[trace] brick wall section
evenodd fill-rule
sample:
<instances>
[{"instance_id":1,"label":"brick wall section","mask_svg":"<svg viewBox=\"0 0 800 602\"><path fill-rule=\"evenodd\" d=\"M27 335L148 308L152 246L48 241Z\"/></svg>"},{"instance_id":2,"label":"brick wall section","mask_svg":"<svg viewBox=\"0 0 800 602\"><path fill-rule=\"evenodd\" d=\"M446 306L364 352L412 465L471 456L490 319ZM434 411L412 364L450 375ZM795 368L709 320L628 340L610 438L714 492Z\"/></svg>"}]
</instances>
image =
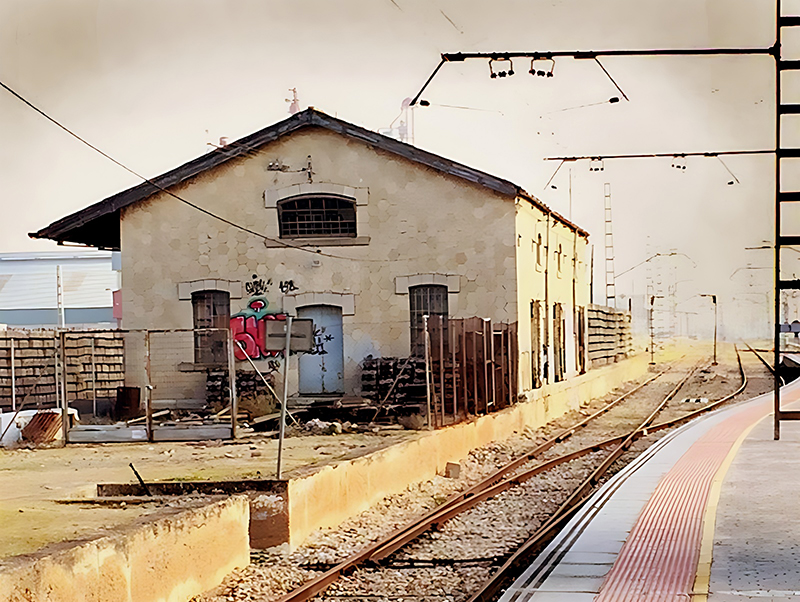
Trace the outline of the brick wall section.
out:
<instances>
[{"instance_id":1,"label":"brick wall section","mask_svg":"<svg viewBox=\"0 0 800 602\"><path fill-rule=\"evenodd\" d=\"M629 312L599 305L590 305L587 310L587 318L588 354L590 367L596 367L619 361L628 357L632 354L631 316Z\"/></svg>"}]
</instances>

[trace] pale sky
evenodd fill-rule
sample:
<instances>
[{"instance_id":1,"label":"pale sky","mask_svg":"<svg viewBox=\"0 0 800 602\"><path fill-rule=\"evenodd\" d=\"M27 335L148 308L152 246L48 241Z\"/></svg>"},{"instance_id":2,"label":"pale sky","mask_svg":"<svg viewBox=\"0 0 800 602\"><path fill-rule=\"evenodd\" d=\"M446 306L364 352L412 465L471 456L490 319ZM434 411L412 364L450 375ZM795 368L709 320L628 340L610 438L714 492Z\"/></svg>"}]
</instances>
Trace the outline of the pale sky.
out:
<instances>
[{"instance_id":1,"label":"pale sky","mask_svg":"<svg viewBox=\"0 0 800 602\"><path fill-rule=\"evenodd\" d=\"M439 60L439 52L731 46L771 46L774 34L773 0L497 0L493 3L455 0L0 0L0 79L61 122L136 171L152 177L201 154L221 136L238 138L287 117L289 88L297 88L302 108L310 106L373 130L386 127L397 117L403 99L415 94ZM771 283L770 270L736 271L737 267L771 267L770 251L744 251L773 237L773 159L770 155L723 157L741 184L727 185L732 178L717 158L688 158L685 170L673 169L671 159L607 161L603 172L590 172L587 162L565 165L553 182L556 188L543 188L557 165L544 156L765 149L773 147L773 61L766 57L692 58L611 58L602 60L631 102L602 103L619 92L592 61L557 60L553 78L530 77L529 64L515 63L515 77L491 80L484 61L445 65L424 95L433 106L415 109L415 142L420 147L511 180L590 231L595 248L596 289L603 291L603 184L612 186L616 267L619 273L654 253L675 249L693 260L673 259L678 296L688 311L708 311L697 293L717 293L728 302L728 315L756 321ZM139 182L135 178L67 135L0 89L0 201L5 218L0 223L0 252L53 250L55 243L29 240L27 233ZM647 269L643 266L618 279L618 294L643 293ZM458 105L480 110L446 108L437 105ZM568 192L572 173L571 213Z\"/></svg>"}]
</instances>

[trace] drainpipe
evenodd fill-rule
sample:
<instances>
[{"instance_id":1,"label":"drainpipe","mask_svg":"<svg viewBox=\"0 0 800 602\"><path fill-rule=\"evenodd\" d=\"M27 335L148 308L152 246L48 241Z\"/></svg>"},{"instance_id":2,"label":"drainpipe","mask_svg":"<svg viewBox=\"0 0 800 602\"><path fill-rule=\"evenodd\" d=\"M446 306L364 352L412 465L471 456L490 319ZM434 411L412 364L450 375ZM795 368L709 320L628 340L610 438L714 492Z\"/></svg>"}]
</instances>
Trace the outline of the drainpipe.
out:
<instances>
[{"instance_id":1,"label":"drainpipe","mask_svg":"<svg viewBox=\"0 0 800 602\"><path fill-rule=\"evenodd\" d=\"M577 231L573 231L573 248L572 261L573 265L572 276L572 291L573 325L573 332L575 359L575 368L576 372L580 373L580 367L581 363L578 357L580 352L578 334L579 336L578 321L578 314L576 288L577 264Z\"/></svg>"},{"instance_id":2,"label":"drainpipe","mask_svg":"<svg viewBox=\"0 0 800 602\"><path fill-rule=\"evenodd\" d=\"M548 210L546 224L545 260L544 279L544 295L545 299L544 320L544 362L542 379L544 384L549 383L549 358L550 354L549 319L549 266L550 256L549 252L550 246L550 222L551 214Z\"/></svg>"}]
</instances>

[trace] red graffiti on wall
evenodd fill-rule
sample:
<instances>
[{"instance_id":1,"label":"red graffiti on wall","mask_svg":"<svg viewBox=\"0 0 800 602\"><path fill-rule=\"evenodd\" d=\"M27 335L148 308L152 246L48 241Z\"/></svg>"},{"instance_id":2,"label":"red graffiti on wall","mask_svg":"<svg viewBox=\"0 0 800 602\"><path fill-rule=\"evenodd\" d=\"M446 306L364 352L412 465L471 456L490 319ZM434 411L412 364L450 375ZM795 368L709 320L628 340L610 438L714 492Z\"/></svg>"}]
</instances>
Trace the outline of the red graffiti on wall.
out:
<instances>
[{"instance_id":1,"label":"red graffiti on wall","mask_svg":"<svg viewBox=\"0 0 800 602\"><path fill-rule=\"evenodd\" d=\"M230 327L234 345L234 352L236 359L241 361L246 360L248 356L252 359L282 355L282 351L266 350L266 320L285 320L287 315L280 313L268 313L269 302L262 296L256 296L249 300L247 308L231 317L230 322Z\"/></svg>"}]
</instances>

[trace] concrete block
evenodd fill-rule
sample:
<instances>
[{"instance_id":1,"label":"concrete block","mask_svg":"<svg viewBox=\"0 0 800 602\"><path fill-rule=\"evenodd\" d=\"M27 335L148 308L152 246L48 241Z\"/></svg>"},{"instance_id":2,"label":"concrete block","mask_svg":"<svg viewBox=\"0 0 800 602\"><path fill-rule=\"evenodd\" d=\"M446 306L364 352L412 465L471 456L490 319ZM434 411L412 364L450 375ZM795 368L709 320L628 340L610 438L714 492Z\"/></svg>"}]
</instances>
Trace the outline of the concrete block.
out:
<instances>
[{"instance_id":1,"label":"concrete block","mask_svg":"<svg viewBox=\"0 0 800 602\"><path fill-rule=\"evenodd\" d=\"M277 202L279 198L279 193L278 189L266 189L264 193L265 207L268 208L273 208L277 206Z\"/></svg>"},{"instance_id":2,"label":"concrete block","mask_svg":"<svg viewBox=\"0 0 800 602\"><path fill-rule=\"evenodd\" d=\"M458 275L446 275L446 284L448 288L448 293L456 293L460 292L460 287L461 277Z\"/></svg>"},{"instance_id":3,"label":"concrete block","mask_svg":"<svg viewBox=\"0 0 800 602\"><path fill-rule=\"evenodd\" d=\"M179 300L190 300L192 291L191 288L191 284L188 282L182 282L178 284L178 296Z\"/></svg>"},{"instance_id":4,"label":"concrete block","mask_svg":"<svg viewBox=\"0 0 800 602\"><path fill-rule=\"evenodd\" d=\"M448 462L445 467L445 471L444 476L448 478L457 479L460 477L461 467L460 463Z\"/></svg>"},{"instance_id":5,"label":"concrete block","mask_svg":"<svg viewBox=\"0 0 800 602\"><path fill-rule=\"evenodd\" d=\"M343 315L355 315L355 295L351 294L342 294L341 297L341 301L342 311Z\"/></svg>"},{"instance_id":6,"label":"concrete block","mask_svg":"<svg viewBox=\"0 0 800 602\"><path fill-rule=\"evenodd\" d=\"M243 298L243 291L244 287L242 281L229 281L228 288L229 292L232 299L239 299Z\"/></svg>"},{"instance_id":7,"label":"concrete block","mask_svg":"<svg viewBox=\"0 0 800 602\"><path fill-rule=\"evenodd\" d=\"M354 189L354 196L356 200L356 206L364 206L368 205L369 189L364 187Z\"/></svg>"}]
</instances>

